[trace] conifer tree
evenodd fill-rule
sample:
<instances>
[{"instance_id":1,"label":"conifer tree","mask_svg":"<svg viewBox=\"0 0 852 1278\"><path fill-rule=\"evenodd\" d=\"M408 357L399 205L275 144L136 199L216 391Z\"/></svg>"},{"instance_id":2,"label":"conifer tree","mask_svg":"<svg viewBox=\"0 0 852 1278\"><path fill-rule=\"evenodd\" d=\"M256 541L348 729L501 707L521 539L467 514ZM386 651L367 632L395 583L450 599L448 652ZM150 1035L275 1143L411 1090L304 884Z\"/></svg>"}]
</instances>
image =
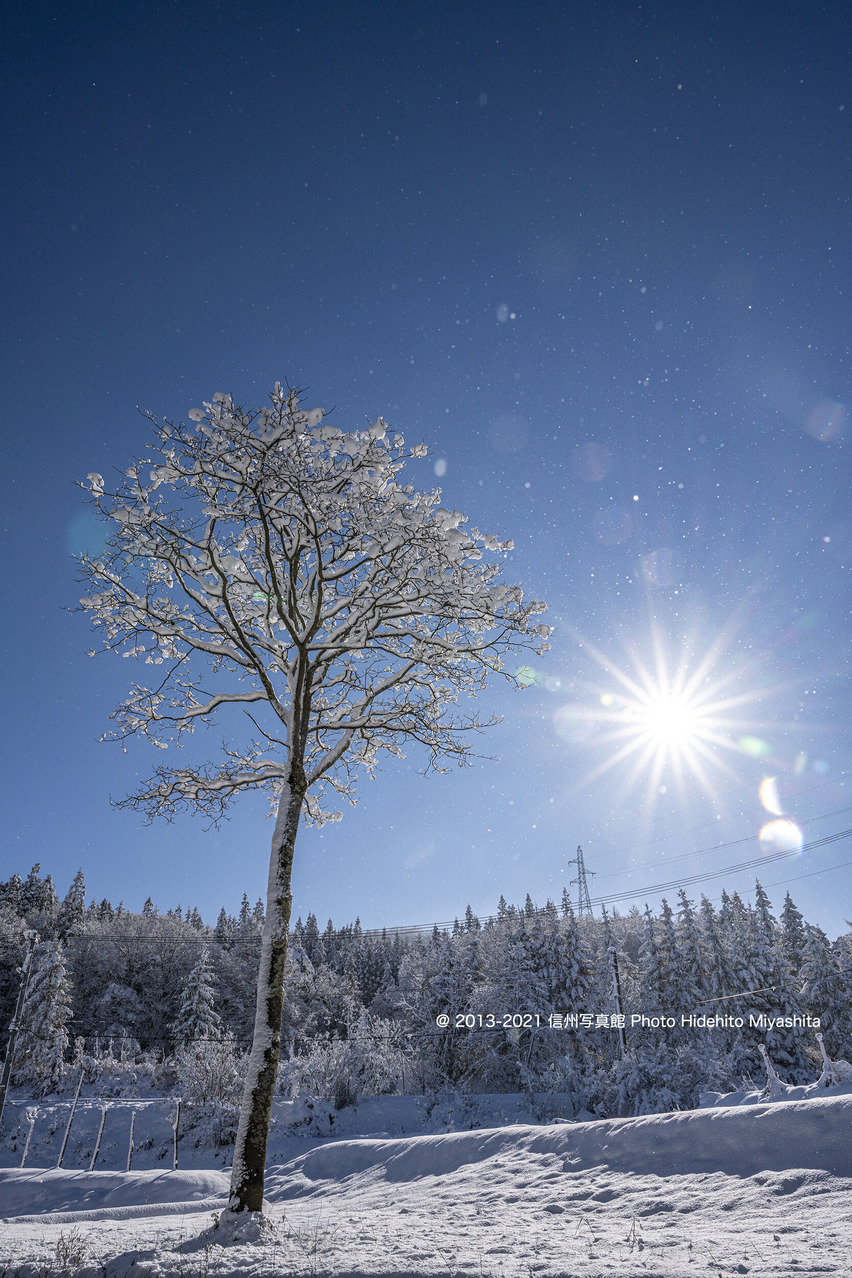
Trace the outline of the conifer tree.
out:
<instances>
[{"instance_id":1,"label":"conifer tree","mask_svg":"<svg viewBox=\"0 0 852 1278\"><path fill-rule=\"evenodd\" d=\"M182 992L180 1008L175 1027L177 1042L186 1044L205 1039L218 1039L222 1032L222 1020L215 1009L214 976L209 953L204 946L200 959L190 973Z\"/></svg>"},{"instance_id":2,"label":"conifer tree","mask_svg":"<svg viewBox=\"0 0 852 1278\"><path fill-rule=\"evenodd\" d=\"M700 937L693 902L688 899L684 889L680 889L677 926L675 931L677 948L677 972L674 991L675 1003L684 1013L695 1010L702 997L702 958Z\"/></svg>"},{"instance_id":3,"label":"conifer tree","mask_svg":"<svg viewBox=\"0 0 852 1278\"><path fill-rule=\"evenodd\" d=\"M639 953L640 993L640 1011L648 1017L656 1017L662 1014L665 996L662 965L655 932L654 920L647 903L644 913L644 934Z\"/></svg>"},{"instance_id":4,"label":"conifer tree","mask_svg":"<svg viewBox=\"0 0 852 1278\"><path fill-rule=\"evenodd\" d=\"M701 920L701 950L702 956L701 981L706 998L710 1001L725 1000L732 990L728 960L717 926L717 917L712 905L706 895L702 895L700 912Z\"/></svg>"},{"instance_id":5,"label":"conifer tree","mask_svg":"<svg viewBox=\"0 0 852 1278\"><path fill-rule=\"evenodd\" d=\"M39 875L40 863L35 863L31 868L27 878L22 882L19 901L19 911L24 917L41 910L43 902L43 883Z\"/></svg>"},{"instance_id":6,"label":"conifer tree","mask_svg":"<svg viewBox=\"0 0 852 1278\"><path fill-rule=\"evenodd\" d=\"M220 910L214 930L214 936L217 943L227 949L231 949L233 942L233 935L236 928L236 921L226 913L224 906Z\"/></svg>"},{"instance_id":7,"label":"conifer tree","mask_svg":"<svg viewBox=\"0 0 852 1278\"><path fill-rule=\"evenodd\" d=\"M801 971L806 943L806 929L803 918L788 892L785 896L784 906L782 911L779 941L780 954L790 976L795 979Z\"/></svg>"},{"instance_id":8,"label":"conifer tree","mask_svg":"<svg viewBox=\"0 0 852 1278\"><path fill-rule=\"evenodd\" d=\"M64 1060L69 1041L68 1026L72 1016L71 989L66 970L62 944L49 939L38 944L35 949L20 1018L21 1027L16 1046L14 1072L17 1083L33 1085L44 1095L60 1086L64 1071Z\"/></svg>"},{"instance_id":9,"label":"conifer tree","mask_svg":"<svg viewBox=\"0 0 852 1278\"><path fill-rule=\"evenodd\" d=\"M852 1028L852 992L844 979L825 933L816 925L806 925L806 935L800 979L799 998L802 1007L808 1014L819 1017L826 1047L831 1055L837 1057L851 1046L850 1035Z\"/></svg>"},{"instance_id":10,"label":"conifer tree","mask_svg":"<svg viewBox=\"0 0 852 1278\"><path fill-rule=\"evenodd\" d=\"M62 940L76 933L81 929L85 916L85 882L82 867L77 872L59 908L56 921L57 933Z\"/></svg>"},{"instance_id":11,"label":"conifer tree","mask_svg":"<svg viewBox=\"0 0 852 1278\"><path fill-rule=\"evenodd\" d=\"M21 901L23 884L19 873L13 873L8 880L0 885L0 906L5 906L15 914L22 915Z\"/></svg>"},{"instance_id":12,"label":"conifer tree","mask_svg":"<svg viewBox=\"0 0 852 1278\"><path fill-rule=\"evenodd\" d=\"M771 989L765 1000L768 1009L774 1011L777 1017L790 1019L802 1014L784 959L784 936L771 912L771 902L758 880L755 890L755 905L753 915L753 928L755 948L755 979ZM765 1045L771 1056L774 1064L780 1067L790 1081L796 1083L806 1081L810 1070L809 1055L811 1036L804 1027L794 1025L789 1027L775 1026L766 1032ZM786 918L796 932L795 921L785 902ZM787 938L795 943L794 935Z\"/></svg>"}]
</instances>

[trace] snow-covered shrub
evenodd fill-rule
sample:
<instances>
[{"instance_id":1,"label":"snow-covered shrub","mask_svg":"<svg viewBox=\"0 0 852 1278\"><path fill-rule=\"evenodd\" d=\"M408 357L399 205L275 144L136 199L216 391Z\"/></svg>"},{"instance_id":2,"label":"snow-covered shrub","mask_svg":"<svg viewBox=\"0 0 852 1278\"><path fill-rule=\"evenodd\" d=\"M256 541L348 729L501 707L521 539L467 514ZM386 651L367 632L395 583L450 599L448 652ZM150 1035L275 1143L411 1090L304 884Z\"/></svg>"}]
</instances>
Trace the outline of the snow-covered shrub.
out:
<instances>
[{"instance_id":1,"label":"snow-covered shrub","mask_svg":"<svg viewBox=\"0 0 852 1278\"><path fill-rule=\"evenodd\" d=\"M218 1040L204 1040L179 1048L172 1058L184 1099L188 1102L201 1105L214 1101L238 1106L247 1064L247 1056L237 1048L233 1035L229 1033Z\"/></svg>"},{"instance_id":2,"label":"snow-covered shrub","mask_svg":"<svg viewBox=\"0 0 852 1278\"><path fill-rule=\"evenodd\" d=\"M320 1036L308 1051L281 1065L279 1070L278 1087L282 1093L294 1099L306 1095L320 1098L333 1103L336 1096L340 1094L344 1079L348 1080L350 1064L350 1049L345 1040L331 1036Z\"/></svg>"},{"instance_id":3,"label":"snow-covered shrub","mask_svg":"<svg viewBox=\"0 0 852 1278\"><path fill-rule=\"evenodd\" d=\"M586 1104L584 1081L572 1058L563 1057L547 1064L543 1069L536 1071L523 1071L524 1092L527 1097L527 1107L539 1122L549 1122L556 1118L573 1118Z\"/></svg>"},{"instance_id":4,"label":"snow-covered shrub","mask_svg":"<svg viewBox=\"0 0 852 1278\"><path fill-rule=\"evenodd\" d=\"M655 1046L641 1047L628 1053L614 1068L614 1081L619 1115L628 1116L666 1112L681 1108L679 1095L670 1084L674 1069L674 1057L664 1042L660 1042Z\"/></svg>"},{"instance_id":5,"label":"snow-covered shrub","mask_svg":"<svg viewBox=\"0 0 852 1278\"><path fill-rule=\"evenodd\" d=\"M355 1103L359 1095L382 1095L402 1092L407 1062L411 1078L411 1056L402 1027L390 1019L371 1016L364 1010L360 1017L349 1027L346 1039L329 1036L320 1037L304 1052L282 1065L279 1072L279 1091L293 1098L308 1095L328 1100L339 1110Z\"/></svg>"},{"instance_id":6,"label":"snow-covered shrub","mask_svg":"<svg viewBox=\"0 0 852 1278\"><path fill-rule=\"evenodd\" d=\"M357 1084L357 1092L367 1095L395 1094L402 1090L401 1081L404 1073L406 1056L406 1040L402 1027L391 1019L370 1015L364 1011L351 1029L347 1040L350 1051L350 1078Z\"/></svg>"},{"instance_id":7,"label":"snow-covered shrub","mask_svg":"<svg viewBox=\"0 0 852 1278\"><path fill-rule=\"evenodd\" d=\"M488 1109L481 1106L478 1097L466 1094L451 1086L446 1086L427 1097L425 1109L428 1121L426 1127L426 1132L437 1133L478 1129L488 1125L493 1121Z\"/></svg>"},{"instance_id":8,"label":"snow-covered shrub","mask_svg":"<svg viewBox=\"0 0 852 1278\"><path fill-rule=\"evenodd\" d=\"M239 1119L239 1106L234 1103L212 1099L202 1104L191 1107L185 1114L185 1134L191 1134L193 1144L198 1148L220 1148L234 1145Z\"/></svg>"}]
</instances>

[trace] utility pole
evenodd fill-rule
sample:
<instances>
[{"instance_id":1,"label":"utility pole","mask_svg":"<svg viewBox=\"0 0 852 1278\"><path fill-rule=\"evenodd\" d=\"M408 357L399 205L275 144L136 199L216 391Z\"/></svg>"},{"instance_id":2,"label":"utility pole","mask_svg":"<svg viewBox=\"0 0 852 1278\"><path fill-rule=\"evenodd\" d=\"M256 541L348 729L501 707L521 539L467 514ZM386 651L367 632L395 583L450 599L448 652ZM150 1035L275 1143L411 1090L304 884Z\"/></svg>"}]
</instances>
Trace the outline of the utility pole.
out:
<instances>
[{"instance_id":1,"label":"utility pole","mask_svg":"<svg viewBox=\"0 0 852 1278\"><path fill-rule=\"evenodd\" d=\"M592 906L587 881L587 876L595 877L595 872L586 870L584 863L582 847L578 845L576 857L567 863L571 865L576 864L578 869L577 877L571 880L571 884L578 884L578 916L582 918L584 914L591 918L593 914Z\"/></svg>"},{"instance_id":2,"label":"utility pole","mask_svg":"<svg viewBox=\"0 0 852 1278\"><path fill-rule=\"evenodd\" d=\"M35 931L25 931L26 950L21 971L21 981L15 1009L9 1030L4 1066L0 1083L0 1124L2 1124L2 1117L14 1060L15 1048L19 1025L19 1019L23 1006L29 980L34 946L39 937Z\"/></svg>"}]
</instances>

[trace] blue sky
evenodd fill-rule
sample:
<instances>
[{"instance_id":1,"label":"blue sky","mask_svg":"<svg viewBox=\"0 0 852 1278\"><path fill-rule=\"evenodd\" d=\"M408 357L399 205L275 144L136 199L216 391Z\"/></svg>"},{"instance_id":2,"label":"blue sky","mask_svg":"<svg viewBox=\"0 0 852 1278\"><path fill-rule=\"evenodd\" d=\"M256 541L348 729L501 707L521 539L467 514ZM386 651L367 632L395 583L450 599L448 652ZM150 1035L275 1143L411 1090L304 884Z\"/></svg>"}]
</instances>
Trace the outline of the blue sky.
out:
<instances>
[{"instance_id":1,"label":"blue sky","mask_svg":"<svg viewBox=\"0 0 852 1278\"><path fill-rule=\"evenodd\" d=\"M262 801L245 800L218 833L194 817L145 829L137 815L109 808L153 769L152 751L97 744L131 674L125 662L86 658L91 642L71 557L97 538L76 481L144 456L149 433L135 406L175 419L219 389L259 406L277 378L301 386L343 426L381 415L431 454L410 475L483 528L516 541L507 575L549 602L554 648L519 688L495 686L490 703L503 717L474 769L424 778L416 751L363 790L342 823L299 839L294 912L379 927L495 911L497 899L560 897L578 843L596 874L592 892L655 905L665 885L763 858L767 863L690 886L689 893L750 892L757 872L778 908L786 891L834 936L852 915L848 837L776 862L762 828L774 819L794 821L809 845L850 828L849 574L852 564L849 214L852 20L847 5L564 4L274 3L11 5L3 21L4 462L4 877L39 860L63 892L81 864L93 896L198 906L205 918L263 893L270 828ZM685 740L660 753L638 749L650 712L636 707L639 670L696 679Z\"/></svg>"}]
</instances>

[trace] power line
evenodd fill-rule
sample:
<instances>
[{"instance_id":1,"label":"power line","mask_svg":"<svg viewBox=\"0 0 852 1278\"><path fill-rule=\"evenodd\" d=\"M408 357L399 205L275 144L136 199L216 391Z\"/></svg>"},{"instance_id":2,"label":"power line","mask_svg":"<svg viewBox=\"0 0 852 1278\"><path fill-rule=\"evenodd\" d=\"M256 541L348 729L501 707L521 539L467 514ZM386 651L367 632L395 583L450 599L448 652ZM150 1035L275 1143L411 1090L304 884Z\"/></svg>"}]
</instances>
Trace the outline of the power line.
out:
<instances>
[{"instance_id":1,"label":"power line","mask_svg":"<svg viewBox=\"0 0 852 1278\"><path fill-rule=\"evenodd\" d=\"M758 856L737 864L632 890L602 894L590 899L585 879L592 873L583 867L581 876L586 896L581 895L581 905L594 906L638 899L662 891L689 886L774 863L849 837L852 828L806 843L803 847ZM260 946L261 935L217 937L212 929L199 937L185 937L162 933L158 935L119 937L86 933L68 936L67 943L98 943L116 946L148 943L163 946L195 944L210 947L214 945L227 951L242 945ZM359 939L387 938L428 935L437 932L453 931L458 920L426 924L389 925L379 928L353 930L352 924L318 933L318 940L344 945ZM754 834L721 844L668 858L671 862L709 854L753 842ZM805 826L852 810L846 807L799 822ZM822 873L837 866L818 869L780 882L785 883ZM479 921L486 924L499 922L500 915L488 915ZM583 854L578 847L578 855L569 864L576 864ZM606 877L625 871L612 871L602 875ZM175 918L174 923L184 922Z\"/></svg>"},{"instance_id":2,"label":"power line","mask_svg":"<svg viewBox=\"0 0 852 1278\"><path fill-rule=\"evenodd\" d=\"M852 835L851 828L804 845L801 849L793 849L756 857L744 862L701 874L678 879L655 885L634 892L614 893L596 899L595 904L607 904L627 900L632 900L661 891L689 886L746 870L761 867L835 842Z\"/></svg>"},{"instance_id":3,"label":"power line","mask_svg":"<svg viewBox=\"0 0 852 1278\"><path fill-rule=\"evenodd\" d=\"M652 817L651 825L672 821L684 813L708 804L718 807L726 800L744 790L753 791L753 783L749 782L723 793L717 797L708 797L683 805L679 805L677 811ZM704 822L685 831L676 829L669 834L661 834L643 844L630 843L625 847L613 849L616 853L650 847L655 847L665 840L682 836L686 833L716 825L716 817L711 821ZM789 797L789 802L792 806L801 798L835 784L843 789L847 773L841 773L839 778L832 778L817 785L798 791ZM721 819L728 820L737 819L762 810L763 805L756 806L727 816Z\"/></svg>"},{"instance_id":4,"label":"power line","mask_svg":"<svg viewBox=\"0 0 852 1278\"><path fill-rule=\"evenodd\" d=\"M590 899L591 906L612 904L639 899L659 892L695 885L747 870L766 866L839 841L852 836L852 827L805 844L800 848L760 855L743 862L695 875L675 879L637 889L600 895ZM352 931L352 925L346 925L329 936L319 932L317 940L344 945L360 939L368 939L422 936L453 931L458 919L430 924L388 925L381 928ZM164 945L195 944L208 946L217 945L224 949L245 944L260 946L260 936L247 938L231 937L221 941L211 935L202 937L140 936L115 939L109 936L98 937L89 933L70 937L68 941L100 941L112 945L150 943ZM703 854L753 842L754 835L704 850ZM500 915L489 915L479 920L486 925L499 922ZM836 867L825 867L795 878L808 877ZM535 914L540 915L545 911L538 909Z\"/></svg>"},{"instance_id":5,"label":"power line","mask_svg":"<svg viewBox=\"0 0 852 1278\"><path fill-rule=\"evenodd\" d=\"M852 860L838 865L826 867L799 875L780 881L774 881L765 886L769 887L779 886L791 882L821 874L831 872L838 869L852 866Z\"/></svg>"},{"instance_id":6,"label":"power line","mask_svg":"<svg viewBox=\"0 0 852 1278\"><path fill-rule=\"evenodd\" d=\"M753 842L755 836L751 834L708 848L700 849L663 858L665 864L686 860L699 856L706 856L711 853L744 844ZM806 826L838 815L842 815L852 810L852 805L828 813L794 822L798 826ZM623 870L602 872L601 877L611 877L624 874ZM622 850L627 851L639 850L644 847L655 847L659 844L649 843Z\"/></svg>"}]
</instances>

